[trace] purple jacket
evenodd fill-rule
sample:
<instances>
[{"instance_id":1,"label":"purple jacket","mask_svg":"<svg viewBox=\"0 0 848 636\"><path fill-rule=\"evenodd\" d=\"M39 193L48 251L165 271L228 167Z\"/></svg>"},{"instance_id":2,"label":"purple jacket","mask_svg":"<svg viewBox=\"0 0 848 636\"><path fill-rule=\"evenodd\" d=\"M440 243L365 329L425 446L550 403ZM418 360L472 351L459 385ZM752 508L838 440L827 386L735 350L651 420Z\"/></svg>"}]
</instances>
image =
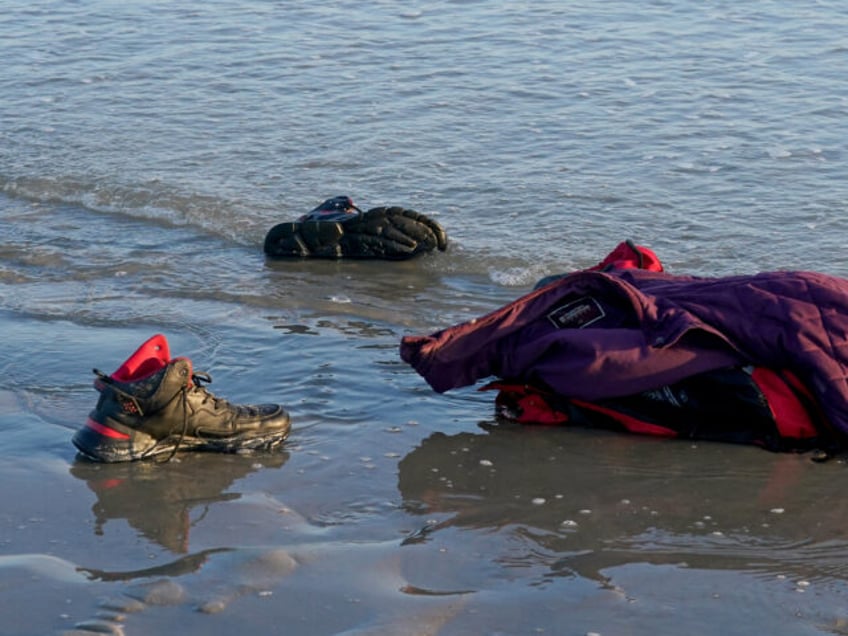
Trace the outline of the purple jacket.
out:
<instances>
[{"instance_id":1,"label":"purple jacket","mask_svg":"<svg viewBox=\"0 0 848 636\"><path fill-rule=\"evenodd\" d=\"M490 376L548 387L563 396L587 400L624 396L656 388L700 372L738 364L749 364L793 371L816 396L825 415L837 430L848 436L848 280L812 272L778 272L719 278L700 278L634 270L615 270L607 272L577 272L536 290L483 317L425 336L406 336L402 341L399 354L438 392L465 386Z\"/></svg>"}]
</instances>

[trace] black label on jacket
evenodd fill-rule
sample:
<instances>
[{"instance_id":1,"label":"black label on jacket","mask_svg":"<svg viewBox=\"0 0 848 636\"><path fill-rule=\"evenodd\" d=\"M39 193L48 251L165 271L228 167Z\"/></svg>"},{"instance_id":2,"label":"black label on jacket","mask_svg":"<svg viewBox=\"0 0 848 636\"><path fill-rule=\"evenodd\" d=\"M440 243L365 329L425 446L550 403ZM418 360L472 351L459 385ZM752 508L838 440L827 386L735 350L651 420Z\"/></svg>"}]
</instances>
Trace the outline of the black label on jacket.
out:
<instances>
[{"instance_id":1,"label":"black label on jacket","mask_svg":"<svg viewBox=\"0 0 848 636\"><path fill-rule=\"evenodd\" d=\"M598 301L591 297L583 297L556 308L547 315L548 319L558 328L583 328L601 319L606 315L602 307Z\"/></svg>"}]
</instances>

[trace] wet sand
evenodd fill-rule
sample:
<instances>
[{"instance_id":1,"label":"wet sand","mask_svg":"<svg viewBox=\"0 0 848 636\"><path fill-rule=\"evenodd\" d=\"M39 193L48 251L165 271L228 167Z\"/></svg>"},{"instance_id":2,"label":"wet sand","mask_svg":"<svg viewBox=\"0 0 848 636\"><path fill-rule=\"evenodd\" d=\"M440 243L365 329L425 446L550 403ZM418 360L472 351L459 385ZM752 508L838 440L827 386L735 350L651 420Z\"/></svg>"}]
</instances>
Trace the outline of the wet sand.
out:
<instances>
[{"instance_id":1,"label":"wet sand","mask_svg":"<svg viewBox=\"0 0 848 636\"><path fill-rule=\"evenodd\" d=\"M244 401L276 395L291 409L296 426L284 450L247 455L180 454L170 463L93 464L76 458L69 438L95 400L87 368L106 365L149 331L42 322L33 324L5 315L5 331L25 347L6 360L6 371L23 372L21 391L0 393L2 512L0 519L0 634L28 634L246 634L750 634L825 634L848 632L846 505L843 493L844 461L815 464L806 456L772 454L755 448L650 439L600 431L517 427L493 421L490 394L473 391L437 396L396 359L396 330L353 335L341 317L332 327L285 334L285 346L272 346L281 333L265 327L223 333L215 345L189 330L171 337L174 353L192 351L198 369L211 362L217 394ZM256 363L240 367L237 361L248 353Z\"/></svg>"}]
</instances>

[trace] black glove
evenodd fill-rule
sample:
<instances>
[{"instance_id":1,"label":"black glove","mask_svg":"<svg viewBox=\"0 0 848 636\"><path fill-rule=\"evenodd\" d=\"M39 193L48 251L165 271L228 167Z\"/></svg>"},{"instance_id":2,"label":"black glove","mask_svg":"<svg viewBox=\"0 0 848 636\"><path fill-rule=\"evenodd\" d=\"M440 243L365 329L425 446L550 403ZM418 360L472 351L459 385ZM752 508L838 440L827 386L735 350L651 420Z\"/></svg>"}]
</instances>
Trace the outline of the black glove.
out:
<instances>
[{"instance_id":1,"label":"black glove","mask_svg":"<svg viewBox=\"0 0 848 636\"><path fill-rule=\"evenodd\" d=\"M343 258L402 260L436 249L443 251L447 248L447 235L439 224L423 214L399 207L380 207L371 209L363 213L357 209L347 197L337 197L327 201L297 222L288 222L274 226L265 237L264 252L274 258L294 257ZM329 220L313 220L324 216Z\"/></svg>"}]
</instances>

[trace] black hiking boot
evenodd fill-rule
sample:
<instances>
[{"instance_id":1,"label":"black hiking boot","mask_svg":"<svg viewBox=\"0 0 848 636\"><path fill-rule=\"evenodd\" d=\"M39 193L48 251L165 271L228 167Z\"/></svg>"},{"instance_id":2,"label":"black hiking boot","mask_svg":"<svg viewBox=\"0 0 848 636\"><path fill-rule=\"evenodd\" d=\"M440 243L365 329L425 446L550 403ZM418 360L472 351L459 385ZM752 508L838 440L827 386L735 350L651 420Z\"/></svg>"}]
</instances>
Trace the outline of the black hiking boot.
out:
<instances>
[{"instance_id":1,"label":"black hiking boot","mask_svg":"<svg viewBox=\"0 0 848 636\"><path fill-rule=\"evenodd\" d=\"M156 335L143 344L118 370L108 376L95 369L97 377L94 384L100 395L96 408L90 413L86 423L73 437L73 442L82 455L95 461L108 462L130 461L170 453L169 459L179 450L234 452L248 449L271 448L283 442L290 431L289 414L277 404L237 405L212 395L202 384L212 382L208 374L193 371L191 361L182 357L171 359L165 336Z\"/></svg>"}]
</instances>

